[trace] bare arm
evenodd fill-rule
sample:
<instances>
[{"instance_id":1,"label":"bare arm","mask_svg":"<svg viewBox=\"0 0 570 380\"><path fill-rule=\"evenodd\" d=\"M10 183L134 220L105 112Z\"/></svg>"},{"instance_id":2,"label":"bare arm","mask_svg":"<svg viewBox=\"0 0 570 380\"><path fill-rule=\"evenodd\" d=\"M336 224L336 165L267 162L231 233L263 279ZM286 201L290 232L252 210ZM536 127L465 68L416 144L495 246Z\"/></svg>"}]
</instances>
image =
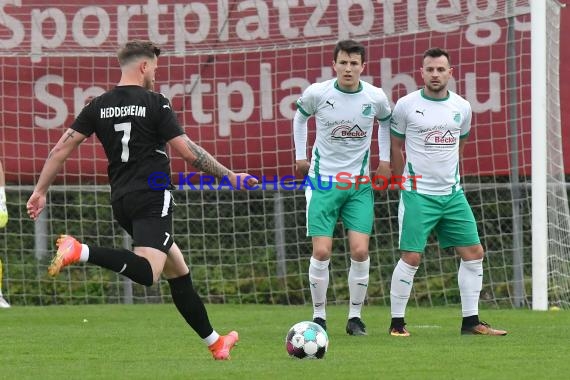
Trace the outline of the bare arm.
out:
<instances>
[{"instance_id":1,"label":"bare arm","mask_svg":"<svg viewBox=\"0 0 570 380\"><path fill-rule=\"evenodd\" d=\"M466 143L468 139L467 137L460 139L459 144L459 161L461 162L463 158L464 148Z\"/></svg>"},{"instance_id":2,"label":"bare arm","mask_svg":"<svg viewBox=\"0 0 570 380\"><path fill-rule=\"evenodd\" d=\"M86 136L72 129L67 129L53 149L50 152L42 170L34 191L45 195L65 162L69 156L86 138Z\"/></svg>"},{"instance_id":3,"label":"bare arm","mask_svg":"<svg viewBox=\"0 0 570 380\"><path fill-rule=\"evenodd\" d=\"M53 149L50 152L42 170L40 176L32 194L27 204L28 215L35 220L43 210L45 206L45 200L47 192L65 162L69 156L86 138L86 136L72 129L67 129Z\"/></svg>"},{"instance_id":4,"label":"bare arm","mask_svg":"<svg viewBox=\"0 0 570 380\"><path fill-rule=\"evenodd\" d=\"M250 190L258 183L257 179L247 173L235 173L220 163L205 150L192 141L188 136L184 134L176 137L168 141L169 145L173 147L187 163L204 172L210 174L219 179L227 178L233 186L243 190Z\"/></svg>"},{"instance_id":5,"label":"bare arm","mask_svg":"<svg viewBox=\"0 0 570 380\"><path fill-rule=\"evenodd\" d=\"M194 167L204 172L212 175L219 179L220 179L226 176L230 176L233 172L220 163L205 150L192 141L187 135L182 135L169 140L168 142L186 162L190 164Z\"/></svg>"},{"instance_id":6,"label":"bare arm","mask_svg":"<svg viewBox=\"0 0 570 380\"><path fill-rule=\"evenodd\" d=\"M392 170L394 175L400 176L403 174L405 162L404 157L403 150L405 139L396 136L392 134L391 137L391 146L392 166Z\"/></svg>"}]
</instances>

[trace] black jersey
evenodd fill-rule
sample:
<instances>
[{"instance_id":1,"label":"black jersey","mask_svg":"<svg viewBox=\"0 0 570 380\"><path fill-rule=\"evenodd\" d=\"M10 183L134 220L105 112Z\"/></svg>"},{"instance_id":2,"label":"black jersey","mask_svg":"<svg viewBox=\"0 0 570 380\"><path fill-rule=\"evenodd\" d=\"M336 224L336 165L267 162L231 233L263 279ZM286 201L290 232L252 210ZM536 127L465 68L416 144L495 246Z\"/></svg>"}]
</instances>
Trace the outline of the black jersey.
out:
<instances>
[{"instance_id":1,"label":"black jersey","mask_svg":"<svg viewBox=\"0 0 570 380\"><path fill-rule=\"evenodd\" d=\"M170 161L165 149L167 141L184 133L168 100L161 94L150 91L140 86L118 86L102 95L95 98L83 109L70 128L87 136L95 133L103 146L108 160L108 175L111 187L111 201L117 200L127 193L140 190L150 190L148 179L153 172L165 172L170 179Z\"/></svg>"}]
</instances>

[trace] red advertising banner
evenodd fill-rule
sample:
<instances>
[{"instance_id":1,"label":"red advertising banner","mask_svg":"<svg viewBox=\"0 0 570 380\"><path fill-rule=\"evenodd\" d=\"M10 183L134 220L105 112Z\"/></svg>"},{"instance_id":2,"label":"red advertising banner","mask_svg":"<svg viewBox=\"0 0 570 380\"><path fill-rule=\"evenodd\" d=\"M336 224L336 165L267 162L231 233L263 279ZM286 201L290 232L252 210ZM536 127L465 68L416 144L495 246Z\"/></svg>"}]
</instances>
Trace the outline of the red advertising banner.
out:
<instances>
[{"instance_id":1,"label":"red advertising banner","mask_svg":"<svg viewBox=\"0 0 570 380\"><path fill-rule=\"evenodd\" d=\"M527 1L519 1L513 9L513 45L508 44L508 22L502 1L450 2L419 0L400 4L394 1L344 0L325 2L246 1L230 2L224 0L187 2L149 0L144 4L128 0L113 4L85 1L53 1L46 5L37 1L0 2L0 91L2 155L9 183L33 184L49 151L89 99L113 87L121 74L114 53L120 44L132 38L150 39L162 45L164 54L159 58L156 89L170 98L181 123L190 137L209 151L220 161L236 170L245 170L258 175L290 175L294 167L292 124L296 100L309 83L333 78L332 57L335 41L349 37L362 41L367 48L365 80L382 87L393 103L401 96L422 86L419 70L422 52L433 46L445 47L451 53L454 79L449 86L472 103L473 111L472 132L463 165L465 175L504 175L510 172L511 128L518 130L519 168L521 174L530 174L530 20ZM95 137L90 137L67 164L59 182L106 184L106 159ZM560 72L562 115L568 114L570 91L565 85L570 78L570 52L561 50ZM517 88L509 89L507 74L515 66ZM173 171L192 171L179 159L173 158ZM561 35L570 28L570 14L563 12ZM372 166L376 166L377 147L373 144ZM568 135L564 135L565 148L569 148Z\"/></svg>"}]
</instances>

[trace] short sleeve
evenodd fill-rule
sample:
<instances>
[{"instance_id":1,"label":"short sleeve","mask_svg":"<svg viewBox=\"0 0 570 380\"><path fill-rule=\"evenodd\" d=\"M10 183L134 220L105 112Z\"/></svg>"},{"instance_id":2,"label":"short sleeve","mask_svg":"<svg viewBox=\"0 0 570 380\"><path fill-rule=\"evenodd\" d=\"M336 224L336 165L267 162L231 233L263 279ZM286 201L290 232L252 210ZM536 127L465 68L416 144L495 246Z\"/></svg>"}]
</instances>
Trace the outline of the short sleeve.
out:
<instances>
[{"instance_id":1,"label":"short sleeve","mask_svg":"<svg viewBox=\"0 0 570 380\"><path fill-rule=\"evenodd\" d=\"M158 94L159 96L159 108L158 112L159 118L159 134L167 141L184 134L185 133L183 129L180 125L178 121L177 117L172 108L170 101L162 94Z\"/></svg>"},{"instance_id":2,"label":"short sleeve","mask_svg":"<svg viewBox=\"0 0 570 380\"><path fill-rule=\"evenodd\" d=\"M312 84L305 90L300 98L296 101L297 108L301 113L307 117L313 115L316 111L317 98L316 89L316 85Z\"/></svg>"},{"instance_id":3,"label":"short sleeve","mask_svg":"<svg viewBox=\"0 0 570 380\"><path fill-rule=\"evenodd\" d=\"M406 124L405 107L400 99L399 99L394 108L390 121L391 134L400 137L405 137L406 129Z\"/></svg>"},{"instance_id":4,"label":"short sleeve","mask_svg":"<svg viewBox=\"0 0 570 380\"><path fill-rule=\"evenodd\" d=\"M471 128L472 110L469 104L467 104L465 108L465 110L463 120L461 127L460 138L463 138L468 137Z\"/></svg>"},{"instance_id":5,"label":"short sleeve","mask_svg":"<svg viewBox=\"0 0 570 380\"><path fill-rule=\"evenodd\" d=\"M389 119L391 117L391 113L392 113L389 101L386 95L382 89L379 89L378 110L376 116L377 119L381 121L385 121Z\"/></svg>"},{"instance_id":6,"label":"short sleeve","mask_svg":"<svg viewBox=\"0 0 570 380\"><path fill-rule=\"evenodd\" d=\"M72 129L88 137L94 133L95 129L95 119L93 101L85 106L70 127Z\"/></svg>"}]
</instances>

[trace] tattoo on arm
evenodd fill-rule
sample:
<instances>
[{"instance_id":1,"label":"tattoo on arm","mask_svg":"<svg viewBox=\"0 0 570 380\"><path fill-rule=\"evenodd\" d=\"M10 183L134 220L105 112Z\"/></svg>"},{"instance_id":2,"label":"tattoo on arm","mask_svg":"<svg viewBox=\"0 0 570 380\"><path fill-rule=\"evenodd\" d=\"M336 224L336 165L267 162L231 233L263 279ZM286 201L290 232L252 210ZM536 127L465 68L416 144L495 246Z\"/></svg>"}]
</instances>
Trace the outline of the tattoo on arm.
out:
<instances>
[{"instance_id":1,"label":"tattoo on arm","mask_svg":"<svg viewBox=\"0 0 570 380\"><path fill-rule=\"evenodd\" d=\"M63 143L67 142L68 140L73 138L75 134L75 131L73 130L69 130L71 131L68 131L64 140L63 139Z\"/></svg>"},{"instance_id":2,"label":"tattoo on arm","mask_svg":"<svg viewBox=\"0 0 570 380\"><path fill-rule=\"evenodd\" d=\"M207 152L202 148L186 137L185 141L187 146L192 152L196 157L196 158L191 164L198 169L214 176L217 178L221 178L228 175L231 171L216 160Z\"/></svg>"}]
</instances>

